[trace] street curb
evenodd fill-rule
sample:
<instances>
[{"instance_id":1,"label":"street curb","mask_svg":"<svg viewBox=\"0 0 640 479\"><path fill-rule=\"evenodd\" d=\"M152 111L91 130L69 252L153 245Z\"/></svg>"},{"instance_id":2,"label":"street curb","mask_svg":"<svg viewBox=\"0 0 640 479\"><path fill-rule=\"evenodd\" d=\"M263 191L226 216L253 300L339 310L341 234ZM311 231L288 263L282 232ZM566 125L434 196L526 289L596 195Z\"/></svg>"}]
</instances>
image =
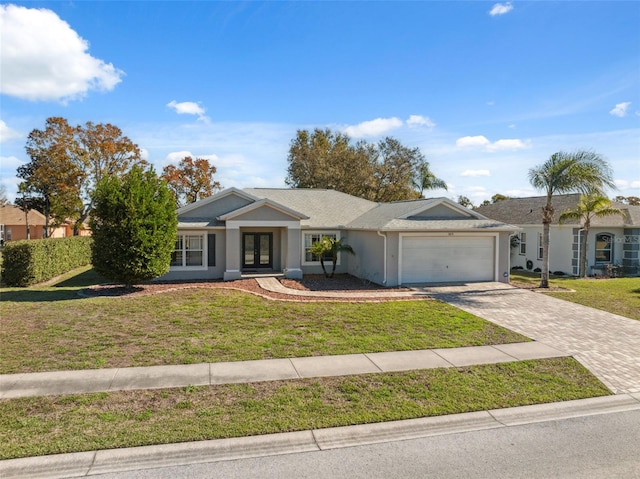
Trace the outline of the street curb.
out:
<instances>
[{"instance_id":1,"label":"street curb","mask_svg":"<svg viewBox=\"0 0 640 479\"><path fill-rule=\"evenodd\" d=\"M242 459L305 452L310 452L361 445L412 439L431 436L515 426L546 421L627 411L640 410L640 394L622 394L616 395L544 404L389 422L236 438L94 451L15 459L0 461L0 475L3 479L34 478L68 478L152 468Z\"/></svg>"}]
</instances>

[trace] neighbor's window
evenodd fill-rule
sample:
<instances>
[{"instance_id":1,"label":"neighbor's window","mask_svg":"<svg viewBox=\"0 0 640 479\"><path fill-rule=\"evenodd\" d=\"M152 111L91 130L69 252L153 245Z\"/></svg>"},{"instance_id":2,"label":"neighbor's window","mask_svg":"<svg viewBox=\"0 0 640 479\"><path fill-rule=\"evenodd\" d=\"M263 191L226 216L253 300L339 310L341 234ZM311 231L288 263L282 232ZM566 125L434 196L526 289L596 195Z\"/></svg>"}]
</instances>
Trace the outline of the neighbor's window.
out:
<instances>
[{"instance_id":1,"label":"neighbor's window","mask_svg":"<svg viewBox=\"0 0 640 479\"><path fill-rule=\"evenodd\" d=\"M171 267L204 267L204 236L201 234L179 234L177 238L174 252L172 253L171 262Z\"/></svg>"},{"instance_id":2,"label":"neighbor's window","mask_svg":"<svg viewBox=\"0 0 640 479\"><path fill-rule=\"evenodd\" d=\"M314 233L304 233L304 246L305 250L304 263L318 263L320 262L319 258L313 255L310 250L313 244L323 239L323 238L338 239L337 234L335 233L321 233L318 232ZM325 261L332 261L332 257L331 254L326 254L324 258Z\"/></svg>"},{"instance_id":3,"label":"neighbor's window","mask_svg":"<svg viewBox=\"0 0 640 479\"><path fill-rule=\"evenodd\" d=\"M596 237L595 255L596 263L611 263L613 255L613 234L603 233L601 234L597 234Z\"/></svg>"},{"instance_id":4,"label":"neighbor's window","mask_svg":"<svg viewBox=\"0 0 640 479\"><path fill-rule=\"evenodd\" d=\"M538 255L537 259L541 260L543 257L543 233L538 233Z\"/></svg>"},{"instance_id":5,"label":"neighbor's window","mask_svg":"<svg viewBox=\"0 0 640 479\"><path fill-rule=\"evenodd\" d=\"M520 235L519 254L522 255L526 255L526 233L521 233Z\"/></svg>"}]
</instances>

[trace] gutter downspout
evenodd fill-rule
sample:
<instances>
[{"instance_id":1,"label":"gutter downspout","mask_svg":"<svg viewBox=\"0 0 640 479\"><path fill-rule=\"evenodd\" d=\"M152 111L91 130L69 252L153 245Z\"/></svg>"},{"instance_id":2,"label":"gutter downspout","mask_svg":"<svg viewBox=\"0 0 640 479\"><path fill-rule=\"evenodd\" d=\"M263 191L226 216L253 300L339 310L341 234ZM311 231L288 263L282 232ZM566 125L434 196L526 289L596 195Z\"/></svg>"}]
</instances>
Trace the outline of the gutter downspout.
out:
<instances>
[{"instance_id":1,"label":"gutter downspout","mask_svg":"<svg viewBox=\"0 0 640 479\"><path fill-rule=\"evenodd\" d=\"M387 281L387 238L386 234L382 234L379 230L376 234L384 239L383 268L383 285L386 285Z\"/></svg>"}]
</instances>

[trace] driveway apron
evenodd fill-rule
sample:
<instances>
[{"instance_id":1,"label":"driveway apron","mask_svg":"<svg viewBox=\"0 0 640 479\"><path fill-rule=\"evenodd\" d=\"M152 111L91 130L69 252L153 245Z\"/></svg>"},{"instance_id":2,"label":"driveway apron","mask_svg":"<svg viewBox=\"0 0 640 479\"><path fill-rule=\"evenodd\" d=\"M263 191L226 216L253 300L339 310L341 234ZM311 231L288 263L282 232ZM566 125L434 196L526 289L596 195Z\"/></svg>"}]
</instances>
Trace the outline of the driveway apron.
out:
<instances>
[{"instance_id":1,"label":"driveway apron","mask_svg":"<svg viewBox=\"0 0 640 479\"><path fill-rule=\"evenodd\" d=\"M473 314L570 354L578 360L616 394L640 392L640 321L598 310L552 297L536 292L524 290L500 283L472 283L449 285L417 285L414 289Z\"/></svg>"}]
</instances>

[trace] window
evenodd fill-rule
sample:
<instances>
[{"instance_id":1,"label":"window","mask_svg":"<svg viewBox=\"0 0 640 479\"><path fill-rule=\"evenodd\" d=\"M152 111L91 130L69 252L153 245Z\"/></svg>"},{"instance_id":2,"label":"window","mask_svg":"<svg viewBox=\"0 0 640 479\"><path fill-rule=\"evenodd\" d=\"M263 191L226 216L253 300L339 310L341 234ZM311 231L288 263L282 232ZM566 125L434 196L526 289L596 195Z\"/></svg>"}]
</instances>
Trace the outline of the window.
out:
<instances>
[{"instance_id":1,"label":"window","mask_svg":"<svg viewBox=\"0 0 640 479\"><path fill-rule=\"evenodd\" d=\"M613 234L603 233L601 234L597 234L596 237L595 255L596 263L612 263L613 251Z\"/></svg>"},{"instance_id":2,"label":"window","mask_svg":"<svg viewBox=\"0 0 640 479\"><path fill-rule=\"evenodd\" d=\"M319 258L313 255L310 250L313 244L319 241L324 238L338 239L338 235L335 233L321 233L318 232L314 233L304 233L304 263L309 264L319 264L320 261ZM332 257L331 254L326 254L324 258L325 261L332 261Z\"/></svg>"},{"instance_id":3,"label":"window","mask_svg":"<svg viewBox=\"0 0 640 479\"><path fill-rule=\"evenodd\" d=\"M521 233L520 235L519 254L522 255L526 255L526 233Z\"/></svg>"},{"instance_id":4,"label":"window","mask_svg":"<svg viewBox=\"0 0 640 479\"><path fill-rule=\"evenodd\" d=\"M543 233L538 233L538 255L537 259L541 260L543 257L543 249L544 251L543 244Z\"/></svg>"},{"instance_id":5,"label":"window","mask_svg":"<svg viewBox=\"0 0 640 479\"><path fill-rule=\"evenodd\" d=\"M204 246L204 234L178 234L174 251L172 254L170 267L202 268L206 267L204 260L204 255L205 251Z\"/></svg>"}]
</instances>

